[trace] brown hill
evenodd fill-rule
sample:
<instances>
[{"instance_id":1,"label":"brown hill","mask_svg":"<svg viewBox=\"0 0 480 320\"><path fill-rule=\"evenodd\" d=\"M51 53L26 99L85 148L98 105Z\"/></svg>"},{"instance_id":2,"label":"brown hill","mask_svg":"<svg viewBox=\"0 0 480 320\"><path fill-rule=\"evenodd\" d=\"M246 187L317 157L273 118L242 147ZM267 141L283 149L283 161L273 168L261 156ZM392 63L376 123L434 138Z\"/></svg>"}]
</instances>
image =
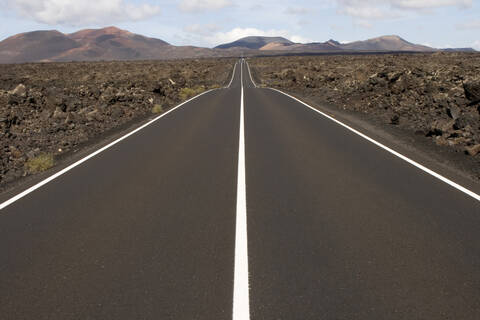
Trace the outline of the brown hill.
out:
<instances>
[{"instance_id":1,"label":"brown hill","mask_svg":"<svg viewBox=\"0 0 480 320\"><path fill-rule=\"evenodd\" d=\"M343 50L356 51L411 51L422 52L435 51L436 49L421 45L411 43L405 40L398 36L394 35L389 35L366 40L364 41L357 41L345 44L341 44L340 46Z\"/></svg>"},{"instance_id":2,"label":"brown hill","mask_svg":"<svg viewBox=\"0 0 480 320\"><path fill-rule=\"evenodd\" d=\"M280 42L270 42L258 49L262 51L279 50L291 50L295 44L291 44Z\"/></svg>"},{"instance_id":3,"label":"brown hill","mask_svg":"<svg viewBox=\"0 0 480 320\"><path fill-rule=\"evenodd\" d=\"M80 47L81 45L64 34L54 30L48 31L37 31L19 34L8 38L0 42L0 63L11 63L22 62L41 61L46 60L70 50Z\"/></svg>"},{"instance_id":4,"label":"brown hill","mask_svg":"<svg viewBox=\"0 0 480 320\"><path fill-rule=\"evenodd\" d=\"M287 44L279 42L270 42L259 49L263 51L273 51L294 52L298 53L305 52L354 52L360 51L381 52L390 51L395 52L402 51L425 52L429 52L436 51L436 49L421 45L414 44L407 41L398 36L384 36L375 38L363 41L357 41L345 44L342 44L332 39L325 42L316 42L304 44L297 43L295 44Z\"/></svg>"},{"instance_id":5,"label":"brown hill","mask_svg":"<svg viewBox=\"0 0 480 320\"><path fill-rule=\"evenodd\" d=\"M245 37L230 43L222 44L214 48L217 49L228 49L232 48L255 49L260 49L269 43L273 43L285 45L290 45L294 43L282 37L277 37L255 36L248 36L250 37Z\"/></svg>"},{"instance_id":6,"label":"brown hill","mask_svg":"<svg viewBox=\"0 0 480 320\"><path fill-rule=\"evenodd\" d=\"M42 61L88 61L111 60L138 60L161 59L189 58L215 56L222 56L221 51L215 51L211 49L188 46L173 46L162 40L143 36L113 27L98 29L88 29L69 34L64 34L57 31L34 31L13 36L0 42L0 63L12 63Z\"/></svg>"},{"instance_id":7,"label":"brown hill","mask_svg":"<svg viewBox=\"0 0 480 320\"><path fill-rule=\"evenodd\" d=\"M147 59L151 59L156 58L161 51L170 45L166 42L158 39L146 37L113 27L108 27L101 29L91 29L83 30L67 35L71 39L77 42L80 46L62 53L56 57L52 58L54 60L122 60Z\"/></svg>"},{"instance_id":8,"label":"brown hill","mask_svg":"<svg viewBox=\"0 0 480 320\"><path fill-rule=\"evenodd\" d=\"M384 36L363 41L359 41L343 44L333 40L303 44L299 43L294 43L282 37L246 37L230 43L217 46L213 49L190 46L173 46L162 40L143 36L113 27L98 29L88 29L69 34L64 34L54 30L48 31L37 31L19 34L6 39L0 42L0 63L12 63L42 61L73 61L126 60L175 59L185 58L275 55L311 53L371 52L399 52L403 51L424 52L432 52L438 50L429 47L411 43L398 36Z\"/></svg>"}]
</instances>

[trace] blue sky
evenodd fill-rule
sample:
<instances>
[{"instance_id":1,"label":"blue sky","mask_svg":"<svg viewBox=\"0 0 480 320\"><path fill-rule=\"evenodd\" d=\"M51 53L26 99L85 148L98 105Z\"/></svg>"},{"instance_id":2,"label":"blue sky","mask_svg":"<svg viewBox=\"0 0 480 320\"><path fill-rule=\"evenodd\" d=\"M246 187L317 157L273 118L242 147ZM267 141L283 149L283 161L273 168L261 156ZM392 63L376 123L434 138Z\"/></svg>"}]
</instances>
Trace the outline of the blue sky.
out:
<instances>
[{"instance_id":1,"label":"blue sky","mask_svg":"<svg viewBox=\"0 0 480 320\"><path fill-rule=\"evenodd\" d=\"M159 38L176 45L189 44L210 47L249 35L283 36L297 42L325 41L331 38L343 42L366 39L383 35L397 34L411 42L442 48L447 47L474 47L480 51L480 1L476 0L300 0L293 1L281 0L272 1L198 0L164 1L148 0L0 0L0 39L25 31L55 29L67 33L86 28L94 28L114 25L132 32Z\"/></svg>"}]
</instances>

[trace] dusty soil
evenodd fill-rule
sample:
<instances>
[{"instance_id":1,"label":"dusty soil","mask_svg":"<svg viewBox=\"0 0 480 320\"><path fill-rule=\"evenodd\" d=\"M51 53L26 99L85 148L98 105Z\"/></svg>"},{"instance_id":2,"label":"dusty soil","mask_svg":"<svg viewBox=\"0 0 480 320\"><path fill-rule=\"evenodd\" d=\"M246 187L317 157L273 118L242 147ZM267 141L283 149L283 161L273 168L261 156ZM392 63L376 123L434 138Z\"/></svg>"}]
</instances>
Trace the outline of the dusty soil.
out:
<instances>
[{"instance_id":1,"label":"dusty soil","mask_svg":"<svg viewBox=\"0 0 480 320\"><path fill-rule=\"evenodd\" d=\"M466 169L473 179L480 179L480 54L454 53L437 53L431 54L370 55L256 58L250 60L253 75L258 85L276 88L349 114L355 114L363 119L367 118L379 128L388 130L396 133L400 132L411 137L416 136L435 145L436 150L444 156L449 153L456 153L453 162L462 162L462 169ZM410 139L410 141L420 141L418 147L425 148L421 144L422 139Z\"/></svg>"},{"instance_id":2,"label":"dusty soil","mask_svg":"<svg viewBox=\"0 0 480 320\"><path fill-rule=\"evenodd\" d=\"M87 146L91 142L104 138L123 125L138 122L174 106L193 95L207 89L222 86L227 83L235 60L203 59L193 60L135 62L42 63L30 64L0 65L0 189L4 189L9 183L32 173L32 161L47 155L56 160Z\"/></svg>"}]
</instances>

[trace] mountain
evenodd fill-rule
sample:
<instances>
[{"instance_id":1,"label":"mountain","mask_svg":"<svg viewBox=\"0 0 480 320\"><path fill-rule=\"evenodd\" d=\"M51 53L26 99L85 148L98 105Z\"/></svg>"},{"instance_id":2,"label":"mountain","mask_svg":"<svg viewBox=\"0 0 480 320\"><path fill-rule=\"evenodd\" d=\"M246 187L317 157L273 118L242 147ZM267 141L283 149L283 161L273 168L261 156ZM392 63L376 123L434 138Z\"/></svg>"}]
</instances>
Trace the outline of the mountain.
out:
<instances>
[{"instance_id":1,"label":"mountain","mask_svg":"<svg viewBox=\"0 0 480 320\"><path fill-rule=\"evenodd\" d=\"M340 46L341 44L341 43L335 40L331 39L325 42L325 43L330 45L333 46Z\"/></svg>"},{"instance_id":2,"label":"mountain","mask_svg":"<svg viewBox=\"0 0 480 320\"><path fill-rule=\"evenodd\" d=\"M44 60L61 54L67 51L80 47L80 44L70 38L66 35L57 31L51 30L49 31L35 31L26 33L22 33L8 38L0 42L0 63L4 63L27 62Z\"/></svg>"},{"instance_id":3,"label":"mountain","mask_svg":"<svg viewBox=\"0 0 480 320\"><path fill-rule=\"evenodd\" d=\"M394 35L389 35L375 38L363 41L357 41L345 44L341 44L340 46L343 50L356 51L409 51L422 52L435 51L435 49L425 46L411 43L405 40L398 36Z\"/></svg>"},{"instance_id":4,"label":"mountain","mask_svg":"<svg viewBox=\"0 0 480 320\"><path fill-rule=\"evenodd\" d=\"M88 29L69 34L64 34L57 31L37 31L19 34L6 39L0 42L0 63L11 63L41 61L82 61L160 59L187 58L219 55L211 49L188 46L173 46L162 40L143 36L113 27L99 29Z\"/></svg>"},{"instance_id":5,"label":"mountain","mask_svg":"<svg viewBox=\"0 0 480 320\"><path fill-rule=\"evenodd\" d=\"M212 49L192 46L175 46L159 39L147 37L114 27L109 27L100 29L88 29L69 34L65 34L55 30L37 31L18 34L8 38L0 42L0 63L14 63L48 61L149 60L212 57L234 57L242 55L251 56L293 54L350 53L361 52L412 52L457 51L476 52L472 48L446 49L436 49L421 45L411 43L398 36L384 36L363 41L357 41L343 44L332 39L325 42L295 43L282 37L273 37L253 36L242 38L233 42L220 45Z\"/></svg>"},{"instance_id":6,"label":"mountain","mask_svg":"<svg viewBox=\"0 0 480 320\"><path fill-rule=\"evenodd\" d=\"M159 52L170 45L162 40L146 37L113 27L109 27L101 29L92 29L82 30L67 36L78 43L79 47L73 49L65 52L57 57L56 60L89 60L93 59L114 60L129 60L142 58L144 59L155 58Z\"/></svg>"},{"instance_id":7,"label":"mountain","mask_svg":"<svg viewBox=\"0 0 480 320\"><path fill-rule=\"evenodd\" d=\"M470 48L466 47L468 48L450 48L440 49L441 51L450 52L471 52L469 53L477 52L474 48Z\"/></svg>"},{"instance_id":8,"label":"mountain","mask_svg":"<svg viewBox=\"0 0 480 320\"><path fill-rule=\"evenodd\" d=\"M265 45L257 49L262 51L275 51L299 53L332 52L381 52L392 51L396 52L400 51L419 52L431 52L437 50L426 46L414 44L407 41L398 36L392 35L394 36L384 36L363 41L359 41L343 44L332 39L325 42L317 42L302 44L289 42L277 42L274 38ZM243 38L233 43L220 46L219 47L227 46L228 47L232 45L237 47L243 45ZM248 37L249 40L254 37Z\"/></svg>"},{"instance_id":9,"label":"mountain","mask_svg":"<svg viewBox=\"0 0 480 320\"><path fill-rule=\"evenodd\" d=\"M222 44L214 48L217 49L226 49L237 48L256 49L260 49L266 45L272 43L283 45L290 45L295 44L289 40L282 37L275 37L253 36L248 36L250 37L245 37L230 43Z\"/></svg>"}]
</instances>

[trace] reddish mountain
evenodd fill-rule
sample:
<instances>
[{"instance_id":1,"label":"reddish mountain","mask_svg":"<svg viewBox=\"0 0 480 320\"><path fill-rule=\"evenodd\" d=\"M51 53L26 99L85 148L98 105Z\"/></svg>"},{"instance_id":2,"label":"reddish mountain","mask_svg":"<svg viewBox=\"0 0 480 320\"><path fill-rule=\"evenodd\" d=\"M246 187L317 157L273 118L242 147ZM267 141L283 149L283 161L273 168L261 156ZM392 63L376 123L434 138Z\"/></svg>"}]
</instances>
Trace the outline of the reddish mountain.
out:
<instances>
[{"instance_id":1,"label":"reddish mountain","mask_svg":"<svg viewBox=\"0 0 480 320\"><path fill-rule=\"evenodd\" d=\"M55 57L54 60L96 60L100 59L105 60L121 60L144 59L153 59L157 57L160 52L170 46L167 42L157 39L146 37L113 27L108 27L101 29L91 29L83 30L67 35L71 39L80 45L79 47L69 50Z\"/></svg>"},{"instance_id":2,"label":"reddish mountain","mask_svg":"<svg viewBox=\"0 0 480 320\"><path fill-rule=\"evenodd\" d=\"M64 34L57 31L34 31L13 36L0 42L0 63L11 63L41 61L78 61L121 60L166 59L210 56L220 55L211 49L186 46L173 46L162 40L143 36L113 27L109 27L101 29L91 29L83 30L70 34Z\"/></svg>"},{"instance_id":3,"label":"reddish mountain","mask_svg":"<svg viewBox=\"0 0 480 320\"><path fill-rule=\"evenodd\" d=\"M19 34L6 39L0 42L0 63L13 63L43 61L78 61L119 60L143 60L209 57L228 57L236 56L299 54L305 53L374 52L399 52L403 51L430 52L437 51L437 49L411 43L397 36L385 36L367 40L343 44L333 40L303 44L299 43L294 43L287 39L280 37L246 37L230 43L217 46L213 49L189 46L173 46L162 40L143 36L113 27L109 27L101 29L88 29L69 34L64 34L57 31L37 31ZM475 51L474 49L448 49L452 51Z\"/></svg>"},{"instance_id":4,"label":"reddish mountain","mask_svg":"<svg viewBox=\"0 0 480 320\"><path fill-rule=\"evenodd\" d=\"M80 44L61 33L57 31L52 30L50 31L37 31L19 34L8 38L0 42L0 63L11 63L20 62L41 61L46 60L70 50L80 47Z\"/></svg>"}]
</instances>

